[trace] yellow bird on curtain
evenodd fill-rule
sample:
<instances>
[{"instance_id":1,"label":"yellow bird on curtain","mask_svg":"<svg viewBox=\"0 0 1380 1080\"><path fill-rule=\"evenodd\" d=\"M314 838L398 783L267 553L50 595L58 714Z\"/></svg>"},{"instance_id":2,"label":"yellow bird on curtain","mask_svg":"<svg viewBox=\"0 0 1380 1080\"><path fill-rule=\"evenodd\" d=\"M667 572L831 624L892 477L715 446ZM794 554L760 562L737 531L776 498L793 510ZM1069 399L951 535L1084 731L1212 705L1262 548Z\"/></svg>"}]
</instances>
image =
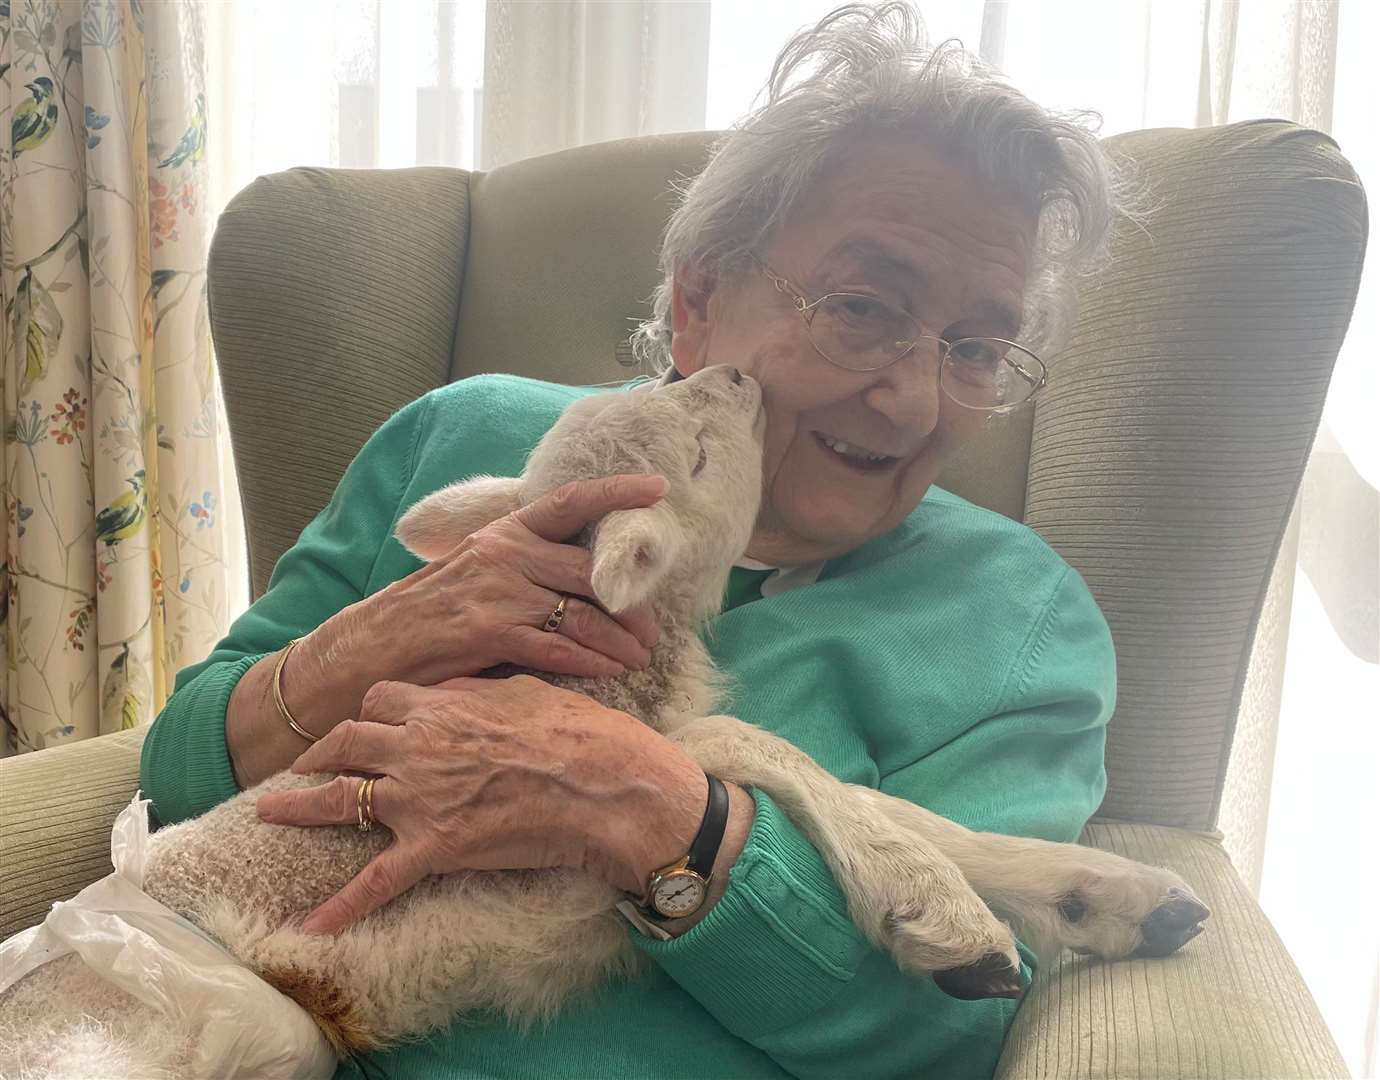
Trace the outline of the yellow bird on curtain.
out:
<instances>
[{"instance_id":1,"label":"yellow bird on curtain","mask_svg":"<svg viewBox=\"0 0 1380 1080\"><path fill-rule=\"evenodd\" d=\"M17 154L37 148L48 138L56 124L59 114L58 104L54 97L54 83L48 77L39 77L25 86L32 94L31 100L21 102L16 108L11 123L12 152Z\"/></svg>"},{"instance_id":2,"label":"yellow bird on curtain","mask_svg":"<svg viewBox=\"0 0 1380 1080\"><path fill-rule=\"evenodd\" d=\"M126 481L131 484L132 490L117 497L109 506L97 513L95 521L97 539L102 540L109 547L135 534L143 525L146 515L146 499L143 483L146 470L140 469Z\"/></svg>"}]
</instances>

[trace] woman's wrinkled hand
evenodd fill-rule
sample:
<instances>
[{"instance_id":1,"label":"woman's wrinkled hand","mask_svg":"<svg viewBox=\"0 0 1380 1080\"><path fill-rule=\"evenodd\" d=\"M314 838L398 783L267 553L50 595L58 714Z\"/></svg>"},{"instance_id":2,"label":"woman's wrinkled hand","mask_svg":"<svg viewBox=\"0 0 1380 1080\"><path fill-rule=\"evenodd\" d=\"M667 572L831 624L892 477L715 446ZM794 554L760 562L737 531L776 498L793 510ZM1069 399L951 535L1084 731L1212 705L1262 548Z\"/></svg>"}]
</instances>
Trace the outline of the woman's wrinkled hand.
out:
<instances>
[{"instance_id":1,"label":"woman's wrinkled hand","mask_svg":"<svg viewBox=\"0 0 1380 1080\"><path fill-rule=\"evenodd\" d=\"M374 819L394 832L394 842L340 892L311 913L303 927L310 932L336 933L429 876L465 869L488 870L558 867L585 870L627 891L640 891L649 871L687 851L703 815L707 781L702 770L676 745L630 716L526 675L505 679L457 679L429 688L386 681L367 692L359 720L343 722L302 754L291 767L296 773L347 772L380 775L373 792ZM354 825L360 777L340 776L322 786L262 795L256 805L262 821L294 825Z\"/></svg>"},{"instance_id":2,"label":"woman's wrinkled hand","mask_svg":"<svg viewBox=\"0 0 1380 1080\"><path fill-rule=\"evenodd\" d=\"M369 681L399 681L426 686L507 663L551 673L606 678L647 666L659 633L655 616L646 606L612 616L592 601L590 551L565 543L610 512L652 506L665 493L666 479L653 475L623 475L568 484L464 538L453 551L334 616L304 642L304 657L313 656L320 673L365 674ZM541 628L563 596L570 598L558 632L546 632Z\"/></svg>"}]
</instances>

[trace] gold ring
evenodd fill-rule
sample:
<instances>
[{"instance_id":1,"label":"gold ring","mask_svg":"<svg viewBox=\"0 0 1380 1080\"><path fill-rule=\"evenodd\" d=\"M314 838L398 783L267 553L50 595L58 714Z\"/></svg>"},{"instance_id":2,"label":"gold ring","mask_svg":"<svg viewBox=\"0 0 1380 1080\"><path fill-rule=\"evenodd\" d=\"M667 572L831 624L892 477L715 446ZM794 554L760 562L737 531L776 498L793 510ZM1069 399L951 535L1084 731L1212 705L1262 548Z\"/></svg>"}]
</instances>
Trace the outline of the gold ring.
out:
<instances>
[{"instance_id":1,"label":"gold ring","mask_svg":"<svg viewBox=\"0 0 1380 1080\"><path fill-rule=\"evenodd\" d=\"M569 597L563 596L549 615L541 629L546 632L557 632L565 615Z\"/></svg>"},{"instance_id":2,"label":"gold ring","mask_svg":"<svg viewBox=\"0 0 1380 1080\"><path fill-rule=\"evenodd\" d=\"M373 811L373 788L378 778L374 777L362 781L357 790L357 814L359 831L366 833L372 830L375 823Z\"/></svg>"}]
</instances>

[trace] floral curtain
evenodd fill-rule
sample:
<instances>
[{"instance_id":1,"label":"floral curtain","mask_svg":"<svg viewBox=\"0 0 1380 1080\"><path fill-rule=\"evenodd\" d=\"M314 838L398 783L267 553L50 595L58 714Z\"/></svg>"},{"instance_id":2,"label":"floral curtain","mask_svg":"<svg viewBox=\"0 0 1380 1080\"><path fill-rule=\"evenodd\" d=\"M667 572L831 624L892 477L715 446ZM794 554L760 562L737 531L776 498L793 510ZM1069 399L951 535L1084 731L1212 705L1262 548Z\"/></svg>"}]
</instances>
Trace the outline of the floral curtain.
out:
<instances>
[{"instance_id":1,"label":"floral curtain","mask_svg":"<svg viewBox=\"0 0 1380 1080\"><path fill-rule=\"evenodd\" d=\"M205 258L210 225L205 196L206 111L202 6L133 0L0 0L0 359L4 428L0 457L7 522L1 540L4 653L0 757L148 723L167 698L176 669L205 656L227 623L227 595L241 569L227 558L221 480L226 462L206 308Z\"/></svg>"}]
</instances>

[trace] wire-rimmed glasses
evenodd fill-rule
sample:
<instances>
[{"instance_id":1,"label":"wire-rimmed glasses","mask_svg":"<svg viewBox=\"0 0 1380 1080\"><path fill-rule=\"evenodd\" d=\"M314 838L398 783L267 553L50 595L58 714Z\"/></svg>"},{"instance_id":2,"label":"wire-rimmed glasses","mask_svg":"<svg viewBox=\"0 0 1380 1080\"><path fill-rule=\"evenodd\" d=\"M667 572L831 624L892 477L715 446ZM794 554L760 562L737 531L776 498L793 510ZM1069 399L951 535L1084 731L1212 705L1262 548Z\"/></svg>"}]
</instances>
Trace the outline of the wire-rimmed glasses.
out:
<instances>
[{"instance_id":1,"label":"wire-rimmed glasses","mask_svg":"<svg viewBox=\"0 0 1380 1080\"><path fill-rule=\"evenodd\" d=\"M924 340L936 341L941 349L939 385L946 395L961 406L990 413L1008 413L1024 405L1047 381L1047 368L1034 353L1013 341L990 337L964 337L950 341L923 333L923 328L909 313L872 295L845 292L829 293L812 301L759 259L754 260L779 291L790 298L803 319L813 347L822 358L839 367L854 371L877 371L897 362Z\"/></svg>"}]
</instances>

